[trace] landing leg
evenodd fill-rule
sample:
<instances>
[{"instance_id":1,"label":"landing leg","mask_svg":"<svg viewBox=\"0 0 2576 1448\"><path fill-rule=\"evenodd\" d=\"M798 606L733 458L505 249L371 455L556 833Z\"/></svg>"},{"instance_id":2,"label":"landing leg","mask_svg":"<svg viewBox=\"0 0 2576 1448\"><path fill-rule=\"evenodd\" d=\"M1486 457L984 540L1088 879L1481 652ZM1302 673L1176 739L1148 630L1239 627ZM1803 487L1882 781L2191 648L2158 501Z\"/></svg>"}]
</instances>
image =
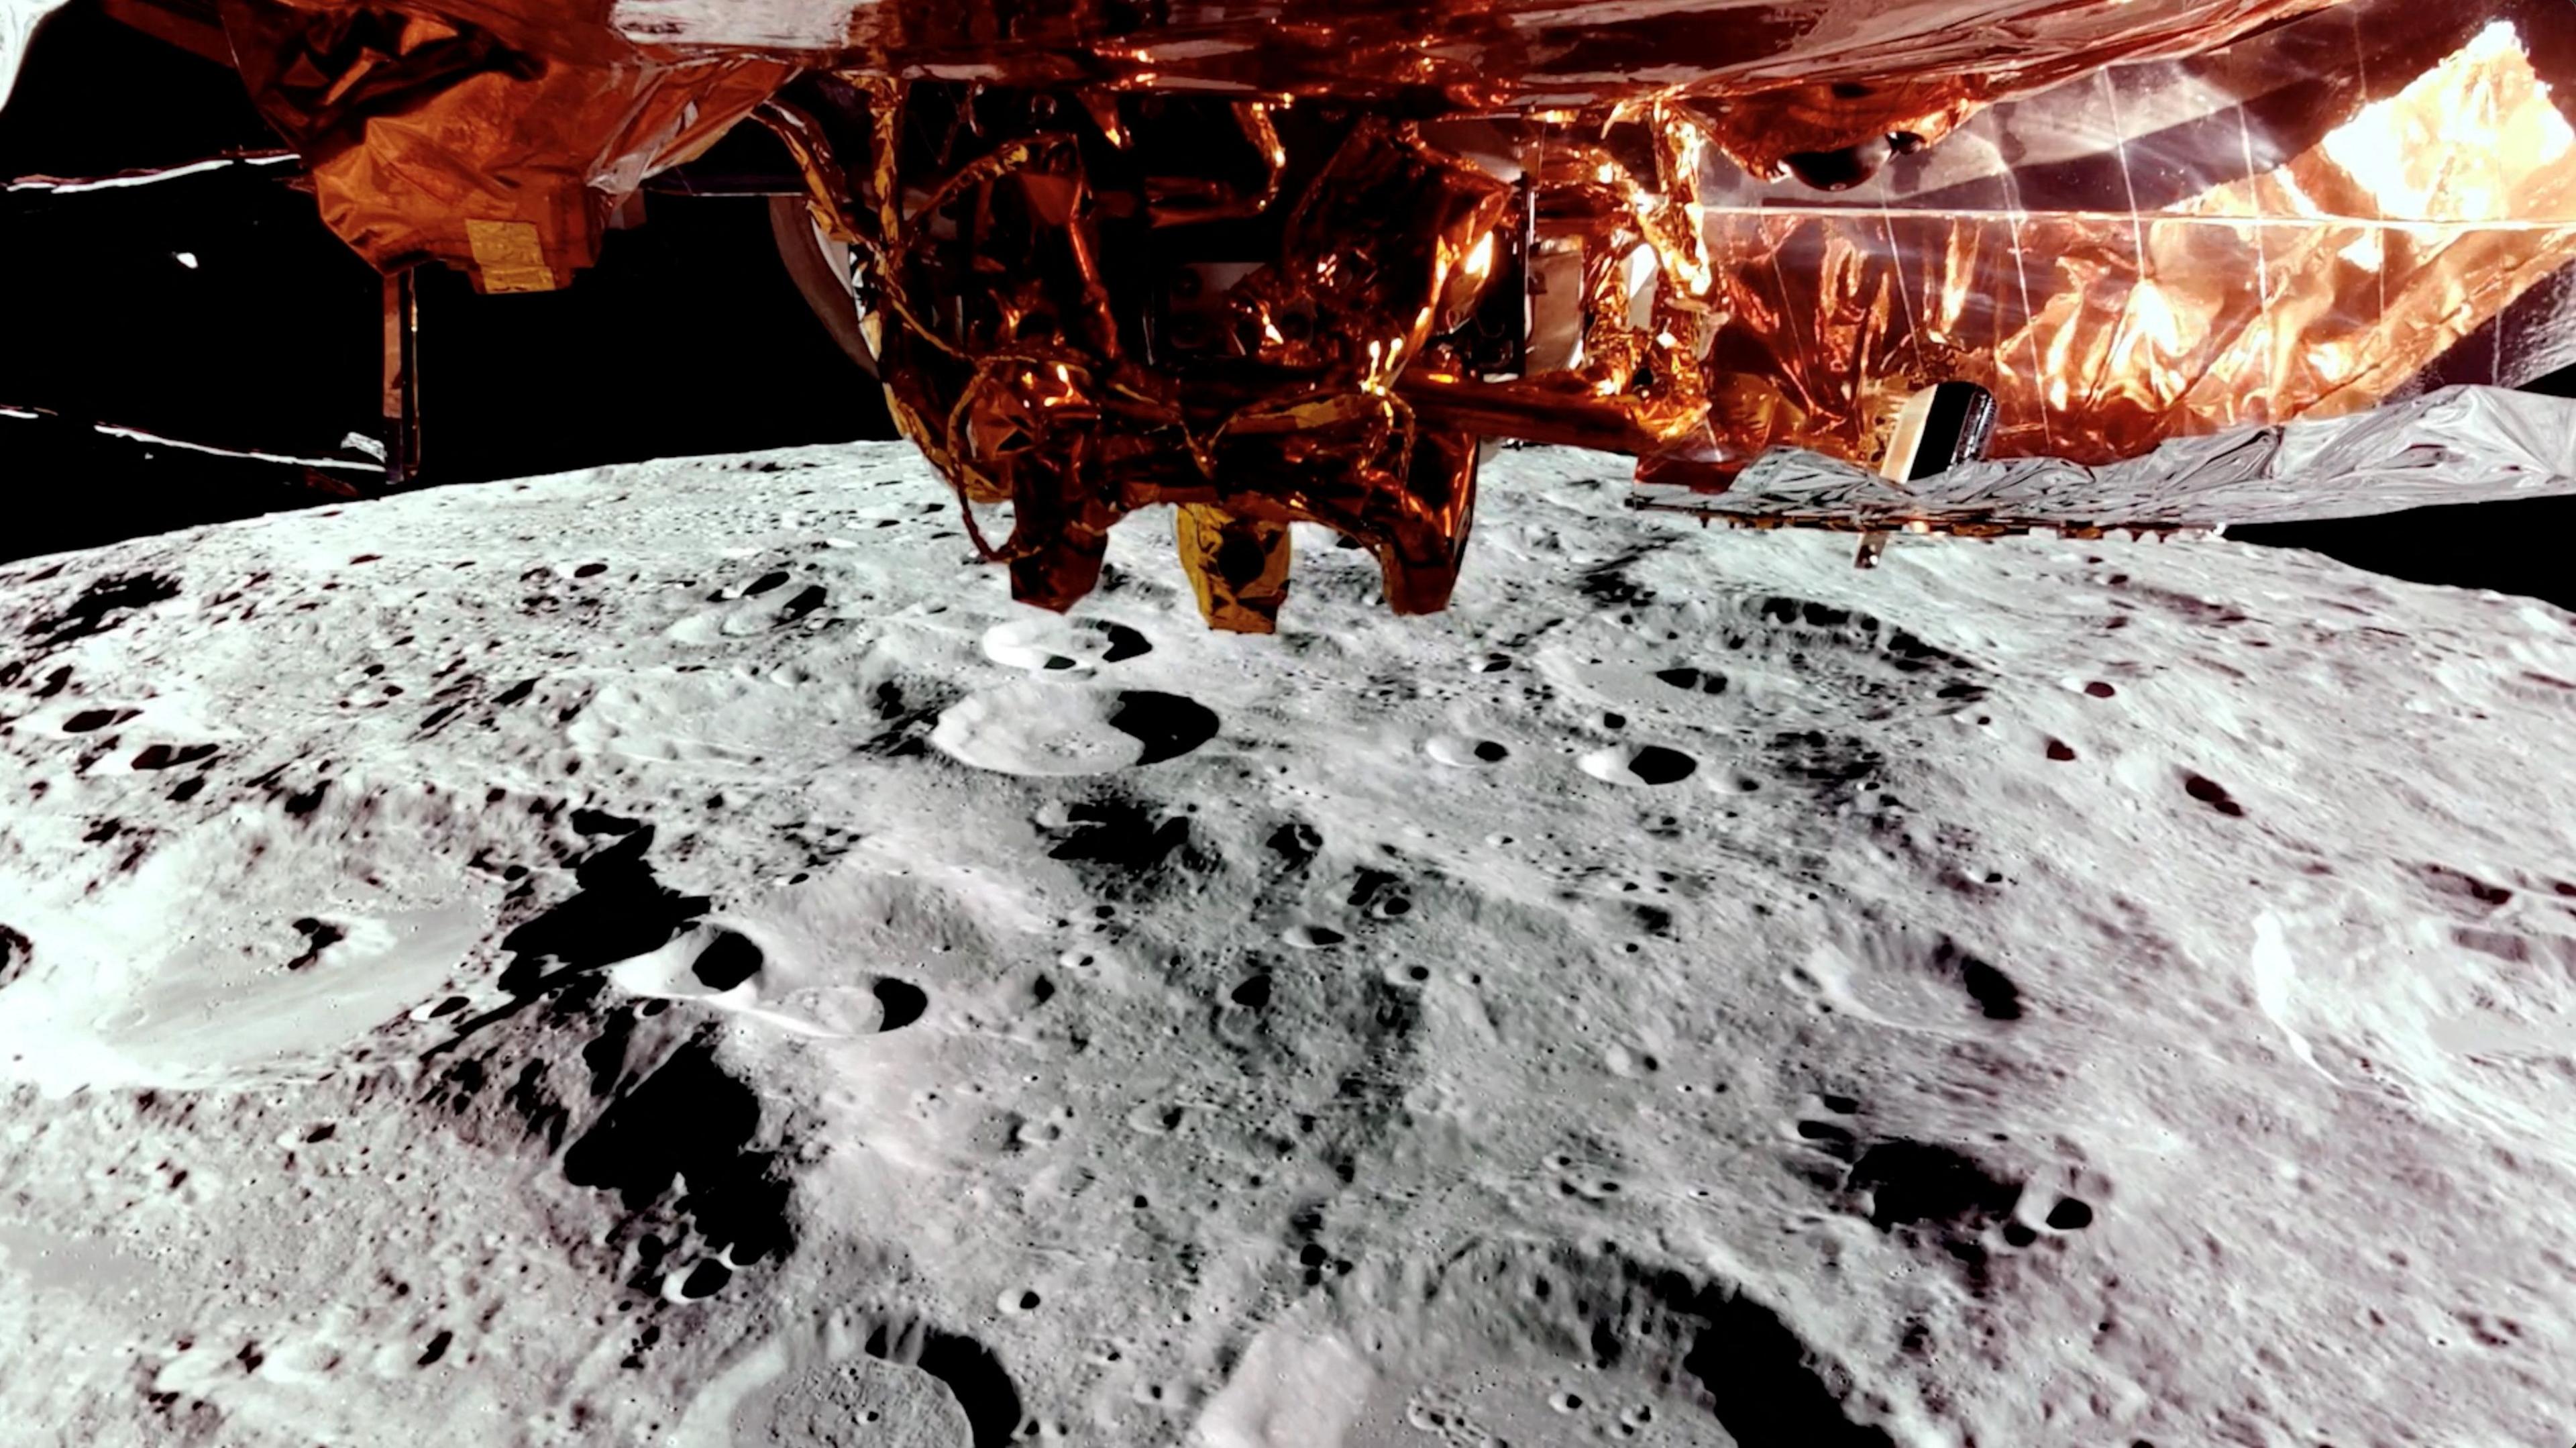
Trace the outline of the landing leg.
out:
<instances>
[{"instance_id":1,"label":"landing leg","mask_svg":"<svg viewBox=\"0 0 2576 1448\"><path fill-rule=\"evenodd\" d=\"M1176 510L1177 549L1207 624L1219 630L1267 634L1275 631L1277 615L1287 591L1291 554L1288 524L1238 516L1212 505L1182 504Z\"/></svg>"}]
</instances>

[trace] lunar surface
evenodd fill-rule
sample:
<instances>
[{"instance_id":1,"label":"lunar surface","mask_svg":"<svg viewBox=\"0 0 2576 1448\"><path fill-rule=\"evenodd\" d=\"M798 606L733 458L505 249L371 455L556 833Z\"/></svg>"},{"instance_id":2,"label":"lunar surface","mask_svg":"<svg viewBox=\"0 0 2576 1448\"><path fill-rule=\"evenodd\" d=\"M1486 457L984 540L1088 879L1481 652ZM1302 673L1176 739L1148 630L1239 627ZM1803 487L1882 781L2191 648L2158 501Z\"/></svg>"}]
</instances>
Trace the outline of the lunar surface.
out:
<instances>
[{"instance_id":1,"label":"lunar surface","mask_svg":"<svg viewBox=\"0 0 2576 1448\"><path fill-rule=\"evenodd\" d=\"M2413 586L2230 541L1899 540L1870 572L1837 535L1731 533L1627 508L1623 462L1532 448L1497 455L1452 611L1389 617L1368 558L1307 532L1276 637L1209 634L1152 519L1118 531L1100 592L1064 619L1015 607L968 556L947 493L907 448L871 445L648 464L254 520L0 568L0 1441L75 1445L1158 1445L1339 1448L2565 1445L2576 1415L2576 616L2520 598Z\"/></svg>"}]
</instances>

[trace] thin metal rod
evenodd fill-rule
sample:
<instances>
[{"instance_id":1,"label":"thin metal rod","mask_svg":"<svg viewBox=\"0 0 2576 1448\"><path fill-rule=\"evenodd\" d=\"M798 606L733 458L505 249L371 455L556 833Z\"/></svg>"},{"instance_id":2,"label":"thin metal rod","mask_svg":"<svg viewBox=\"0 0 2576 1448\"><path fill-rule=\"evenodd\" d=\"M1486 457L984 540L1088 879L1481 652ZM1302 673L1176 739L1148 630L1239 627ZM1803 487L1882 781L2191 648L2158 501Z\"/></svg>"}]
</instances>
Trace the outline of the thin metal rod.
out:
<instances>
[{"instance_id":1,"label":"thin metal rod","mask_svg":"<svg viewBox=\"0 0 2576 1448\"><path fill-rule=\"evenodd\" d=\"M418 347L418 299L413 270L406 268L383 277L382 416L388 486L400 487L417 481L421 452Z\"/></svg>"},{"instance_id":2,"label":"thin metal rod","mask_svg":"<svg viewBox=\"0 0 2576 1448\"><path fill-rule=\"evenodd\" d=\"M38 421L84 427L97 434L151 446L169 447L215 456L317 469L381 473L385 466L371 460L340 457L315 457L222 446L172 437L139 428L104 422L82 422L64 417L50 409L23 405L0 404L0 419L16 421Z\"/></svg>"},{"instance_id":3,"label":"thin metal rod","mask_svg":"<svg viewBox=\"0 0 2576 1448\"><path fill-rule=\"evenodd\" d=\"M10 179L0 189L9 193L34 192L61 195L120 189L162 183L240 166L264 167L296 162L297 154L291 151L258 151L226 154L162 167L137 169L95 177L68 178L37 174Z\"/></svg>"}]
</instances>

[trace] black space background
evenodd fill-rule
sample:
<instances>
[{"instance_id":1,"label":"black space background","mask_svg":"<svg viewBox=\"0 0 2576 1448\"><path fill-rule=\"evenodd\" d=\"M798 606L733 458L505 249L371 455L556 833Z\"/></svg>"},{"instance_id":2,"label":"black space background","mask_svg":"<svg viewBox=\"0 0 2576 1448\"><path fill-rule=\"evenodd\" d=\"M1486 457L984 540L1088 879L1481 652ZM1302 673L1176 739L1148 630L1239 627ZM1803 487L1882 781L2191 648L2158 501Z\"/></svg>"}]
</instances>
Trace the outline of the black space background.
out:
<instances>
[{"instance_id":1,"label":"black space background","mask_svg":"<svg viewBox=\"0 0 2576 1448\"><path fill-rule=\"evenodd\" d=\"M377 431L381 301L377 275L320 226L309 197L278 182L283 169L238 169L146 187L73 196L0 196L0 403L49 409L60 419L0 420L0 561L337 499L297 468L225 459L98 436L86 424L109 421L195 442L303 456L332 456L345 433ZM532 475L610 462L893 435L873 383L840 352L804 305L778 258L761 199L654 196L645 227L609 235L601 265L563 293L478 298L460 275L435 267L420 274L424 474L438 484ZM0 179L37 173L77 177L185 161L233 148L275 146L230 71L123 27L79 0L43 24L0 121ZM2527 594L2576 609L2576 498L2552 498L2232 531L2242 541L2311 548L2398 578ZM2576 396L2576 376L2560 373L2535 389Z\"/></svg>"}]
</instances>

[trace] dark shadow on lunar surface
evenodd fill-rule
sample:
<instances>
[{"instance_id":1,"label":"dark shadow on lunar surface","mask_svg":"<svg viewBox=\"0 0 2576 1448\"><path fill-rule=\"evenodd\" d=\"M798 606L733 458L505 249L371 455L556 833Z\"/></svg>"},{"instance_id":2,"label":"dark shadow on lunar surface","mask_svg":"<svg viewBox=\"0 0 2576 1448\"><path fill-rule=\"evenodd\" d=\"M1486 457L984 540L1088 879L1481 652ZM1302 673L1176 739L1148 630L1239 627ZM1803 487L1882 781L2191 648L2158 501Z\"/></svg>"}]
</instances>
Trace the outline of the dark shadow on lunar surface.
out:
<instances>
[{"instance_id":1,"label":"dark shadow on lunar surface","mask_svg":"<svg viewBox=\"0 0 2576 1448\"><path fill-rule=\"evenodd\" d=\"M1071 864L1087 889L1107 901L1132 904L1190 888L1224 863L1221 855L1196 832L1190 814L1152 798L1133 796L1113 785L1097 789L1089 798L1067 805L1061 825L1048 827L1048 858ZM1271 849L1295 860L1300 845L1292 831L1272 836Z\"/></svg>"},{"instance_id":2,"label":"dark shadow on lunar surface","mask_svg":"<svg viewBox=\"0 0 2576 1448\"><path fill-rule=\"evenodd\" d=\"M2223 786L2196 773L2187 773L2184 780L2185 791L2192 798L2227 816L2240 818L2244 813L2243 807L2235 801Z\"/></svg>"},{"instance_id":3,"label":"dark shadow on lunar surface","mask_svg":"<svg viewBox=\"0 0 2576 1448\"><path fill-rule=\"evenodd\" d=\"M877 1324L866 1339L863 1350L873 1358L917 1368L945 1384L963 1411L970 1427L972 1448L1001 1448L1016 1438L1026 1417L1016 1386L989 1347L971 1337L916 1322Z\"/></svg>"},{"instance_id":4,"label":"dark shadow on lunar surface","mask_svg":"<svg viewBox=\"0 0 2576 1448\"><path fill-rule=\"evenodd\" d=\"M293 921L291 928L306 939L306 949L285 965L291 971L302 969L316 962L325 950L347 938L346 933L337 925L311 917L305 917Z\"/></svg>"},{"instance_id":5,"label":"dark shadow on lunar surface","mask_svg":"<svg viewBox=\"0 0 2576 1448\"><path fill-rule=\"evenodd\" d=\"M515 956L498 983L513 996L530 996L572 973L592 971L660 948L710 907L706 897L684 896L659 884L645 858L655 838L650 825L629 833L576 866L577 893L511 931L501 944Z\"/></svg>"},{"instance_id":6,"label":"dark shadow on lunar surface","mask_svg":"<svg viewBox=\"0 0 2576 1448\"><path fill-rule=\"evenodd\" d=\"M799 622L823 606L828 597L827 590L819 585L809 585L788 601L780 610L778 621L781 625Z\"/></svg>"},{"instance_id":7,"label":"dark shadow on lunar surface","mask_svg":"<svg viewBox=\"0 0 2576 1448\"><path fill-rule=\"evenodd\" d=\"M31 961L33 953L33 943L22 933L5 925L0 925L0 988L4 988L17 978Z\"/></svg>"},{"instance_id":8,"label":"dark shadow on lunar surface","mask_svg":"<svg viewBox=\"0 0 2576 1448\"><path fill-rule=\"evenodd\" d=\"M1164 813L1132 799L1112 797L1073 804L1066 810L1069 832L1047 850L1049 859L1100 864L1131 872L1146 873L1160 869L1173 854L1190 844L1190 822L1186 816Z\"/></svg>"},{"instance_id":9,"label":"dark shadow on lunar surface","mask_svg":"<svg viewBox=\"0 0 2576 1448\"><path fill-rule=\"evenodd\" d=\"M918 1366L947 1385L968 1417L974 1448L997 1448L1011 1441L1021 1422L1022 1408L1014 1385L987 1347L968 1337L932 1331L925 1343Z\"/></svg>"},{"instance_id":10,"label":"dark shadow on lunar surface","mask_svg":"<svg viewBox=\"0 0 2576 1448\"><path fill-rule=\"evenodd\" d=\"M644 858L655 838L651 826L638 827L575 866L576 893L510 931L501 944L513 957L496 982L513 1000L457 1024L454 1036L427 1049L424 1060L453 1051L470 1038L545 997L591 977L606 966L660 949L712 905L707 897L684 896L661 885Z\"/></svg>"},{"instance_id":11,"label":"dark shadow on lunar surface","mask_svg":"<svg viewBox=\"0 0 2576 1448\"><path fill-rule=\"evenodd\" d=\"M881 1018L878 1027L879 1033L897 1030L916 1022L927 1011L928 997L919 987L898 979L887 977L875 981L873 992L880 1004Z\"/></svg>"},{"instance_id":12,"label":"dark shadow on lunar surface","mask_svg":"<svg viewBox=\"0 0 2576 1448\"><path fill-rule=\"evenodd\" d=\"M1101 656L1101 663L1117 663L1151 652L1152 646L1144 634L1133 628L1118 623L1103 623L1103 629L1110 646Z\"/></svg>"},{"instance_id":13,"label":"dark shadow on lunar surface","mask_svg":"<svg viewBox=\"0 0 2576 1448\"><path fill-rule=\"evenodd\" d=\"M1812 1352L1776 1312L1752 1298L1708 1288L1699 1293L1691 1309L1708 1320L1683 1358L1683 1368L1695 1375L1713 1399L1712 1412L1740 1448L1894 1448L1893 1441L1882 1429L1852 1423L1815 1365Z\"/></svg>"},{"instance_id":14,"label":"dark shadow on lunar surface","mask_svg":"<svg viewBox=\"0 0 2576 1448\"><path fill-rule=\"evenodd\" d=\"M2004 972L1945 938L1934 947L1933 958L1935 966L1956 972L1965 991L1987 1019L1999 1021L2017 1021L2023 1017L2024 1007L2018 988Z\"/></svg>"},{"instance_id":15,"label":"dark shadow on lunar surface","mask_svg":"<svg viewBox=\"0 0 2576 1448\"><path fill-rule=\"evenodd\" d=\"M587 822L623 830L623 836L575 866L575 893L512 930L502 943L514 955L499 982L512 1000L459 1024L454 1035L425 1051L424 1062L456 1052L425 1100L459 1115L469 1133L512 1120L554 1149L588 1111L566 1088L610 1098L605 1109L562 1150L561 1169L572 1184L615 1192L628 1216L619 1235L641 1222L649 1228L634 1243L644 1268L628 1281L639 1290L657 1291L666 1272L682 1271L682 1299L710 1296L743 1266L790 1251L796 1238L788 1219L791 1187L776 1150L756 1149L764 1118L761 1096L716 1061L717 1027L701 1025L684 1037L643 1024L671 1009L662 999L603 1008L604 966L661 948L707 911L710 901L663 888L645 858L655 836L652 827L600 815ZM749 977L762 963L756 944L726 931L700 956L701 975ZM513 1017L468 1056L458 1048ZM700 1240L687 1258L676 1255L693 1235ZM628 1068L640 1056L641 1080Z\"/></svg>"},{"instance_id":16,"label":"dark shadow on lunar surface","mask_svg":"<svg viewBox=\"0 0 2576 1448\"><path fill-rule=\"evenodd\" d=\"M760 948L746 937L727 930L720 934L699 953L691 965L692 973L699 982L711 990L729 991L760 972L764 958Z\"/></svg>"},{"instance_id":17,"label":"dark shadow on lunar surface","mask_svg":"<svg viewBox=\"0 0 2576 1448\"><path fill-rule=\"evenodd\" d=\"M179 747L156 743L141 750L129 763L129 767L138 772L155 772L195 764L212 758L219 747L211 743Z\"/></svg>"},{"instance_id":18,"label":"dark shadow on lunar surface","mask_svg":"<svg viewBox=\"0 0 2576 1448\"><path fill-rule=\"evenodd\" d=\"M1646 784L1657 786L1678 782L1694 773L1697 767L1696 761L1686 754L1663 746L1648 745L1639 749L1628 762L1627 769Z\"/></svg>"},{"instance_id":19,"label":"dark shadow on lunar surface","mask_svg":"<svg viewBox=\"0 0 2576 1448\"><path fill-rule=\"evenodd\" d=\"M582 1060L589 1072L591 1094L595 1097L607 1096L623 1078L628 1046L637 1025L637 1013L632 1007L617 1007L601 1018L598 1034L582 1048Z\"/></svg>"},{"instance_id":20,"label":"dark shadow on lunar surface","mask_svg":"<svg viewBox=\"0 0 2576 1448\"><path fill-rule=\"evenodd\" d=\"M1599 1371L1619 1368L1660 1381L1715 1419L1738 1448L1893 1448L1885 1431L1853 1422L1843 1406L1852 1391L1847 1370L1805 1341L1787 1318L1734 1282L1632 1257L1607 1242L1595 1251L1562 1245L1552 1250L1511 1253L1502 1275L1519 1280L1520 1307L1569 1357ZM1600 1429L1585 1438L1611 1436Z\"/></svg>"},{"instance_id":21,"label":"dark shadow on lunar surface","mask_svg":"<svg viewBox=\"0 0 2576 1448\"><path fill-rule=\"evenodd\" d=\"M1995 1176L1973 1159L1946 1146L1893 1138L1875 1143L1862 1153L1849 1172L1848 1186L1871 1194L1870 1222L1883 1230L1909 1224L1966 1225L2011 1212L2019 1187Z\"/></svg>"},{"instance_id":22,"label":"dark shadow on lunar surface","mask_svg":"<svg viewBox=\"0 0 2576 1448\"><path fill-rule=\"evenodd\" d=\"M181 588L176 581L152 574L104 576L92 582L83 593L60 613L37 622L28 632L42 645L54 646L102 632L115 626L117 613L143 608L178 596Z\"/></svg>"},{"instance_id":23,"label":"dark shadow on lunar surface","mask_svg":"<svg viewBox=\"0 0 2576 1448\"><path fill-rule=\"evenodd\" d=\"M750 1149L761 1123L759 1095L716 1064L712 1034L704 1032L679 1049L565 1151L562 1170L572 1184L617 1192L629 1212L644 1212L680 1181L685 1189L674 1208L715 1248L742 1265L788 1251L795 1239L788 1222L789 1183L777 1172L774 1154Z\"/></svg>"},{"instance_id":24,"label":"dark shadow on lunar surface","mask_svg":"<svg viewBox=\"0 0 2576 1448\"><path fill-rule=\"evenodd\" d=\"M1150 691L1121 691L1107 721L1113 727L1140 740L1145 749L1136 764L1150 765L1173 759L1197 749L1215 735L1219 726L1218 716L1207 707L1182 696Z\"/></svg>"}]
</instances>

